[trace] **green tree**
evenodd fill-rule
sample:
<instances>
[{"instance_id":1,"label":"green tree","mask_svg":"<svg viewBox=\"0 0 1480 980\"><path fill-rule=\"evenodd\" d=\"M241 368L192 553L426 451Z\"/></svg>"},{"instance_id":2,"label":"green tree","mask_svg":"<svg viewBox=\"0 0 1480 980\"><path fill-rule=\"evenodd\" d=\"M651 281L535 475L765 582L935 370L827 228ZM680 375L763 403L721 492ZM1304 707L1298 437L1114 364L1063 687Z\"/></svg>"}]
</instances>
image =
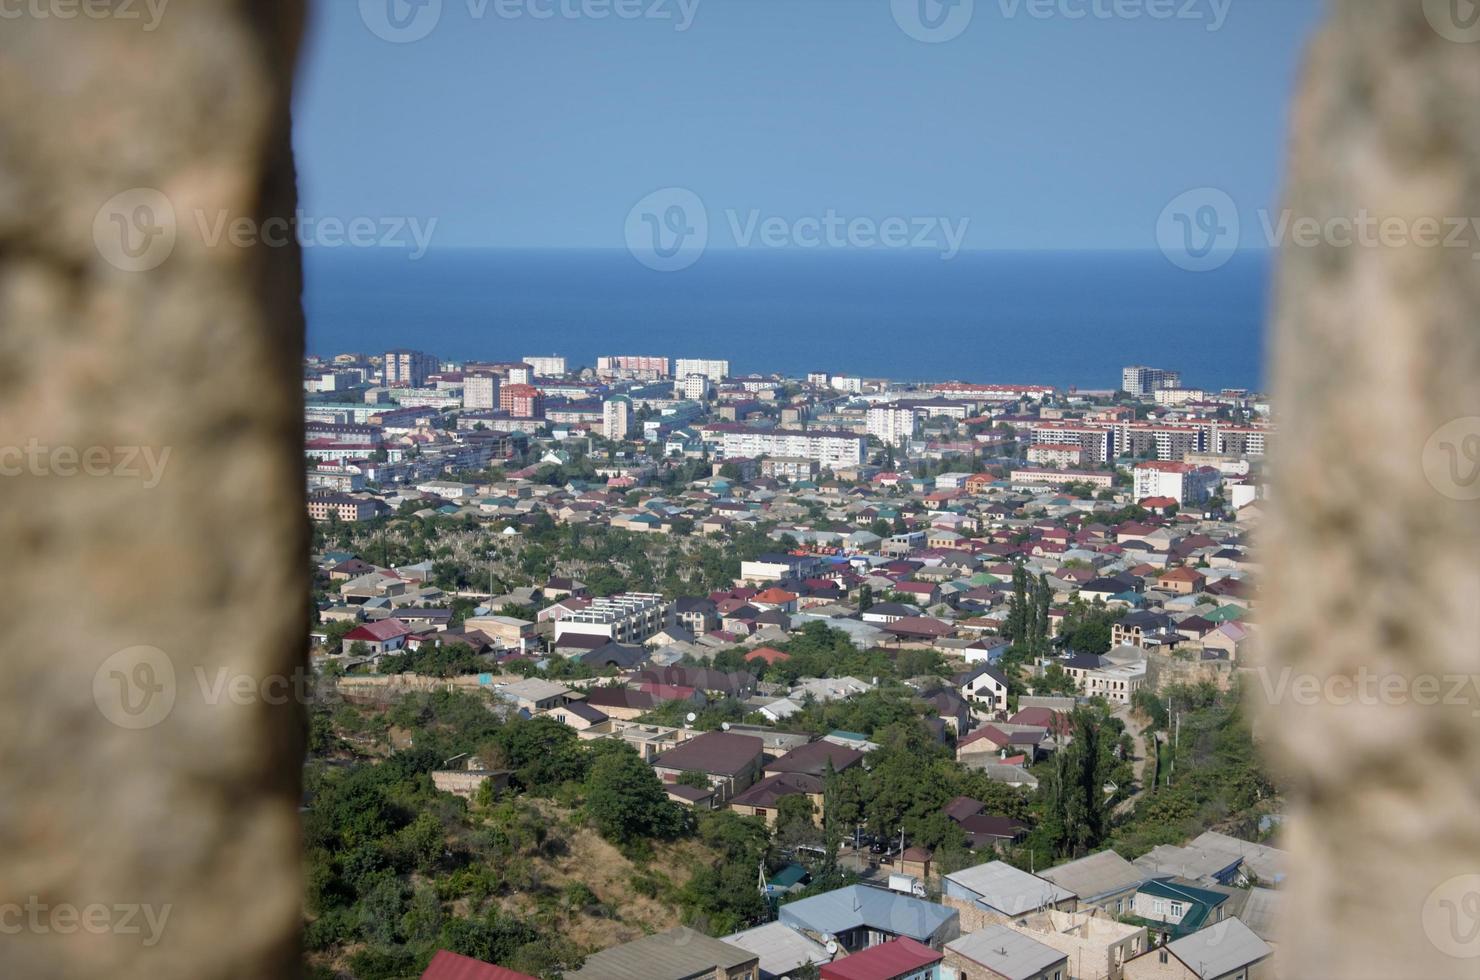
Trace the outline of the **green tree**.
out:
<instances>
[{"instance_id":1,"label":"green tree","mask_svg":"<svg viewBox=\"0 0 1480 980\"><path fill-rule=\"evenodd\" d=\"M685 829L685 814L678 805L669 800L654 770L626 745L619 745L617 751L604 751L593 764L586 784L586 810L599 832L614 843L628 845L640 839L671 839Z\"/></svg>"}]
</instances>

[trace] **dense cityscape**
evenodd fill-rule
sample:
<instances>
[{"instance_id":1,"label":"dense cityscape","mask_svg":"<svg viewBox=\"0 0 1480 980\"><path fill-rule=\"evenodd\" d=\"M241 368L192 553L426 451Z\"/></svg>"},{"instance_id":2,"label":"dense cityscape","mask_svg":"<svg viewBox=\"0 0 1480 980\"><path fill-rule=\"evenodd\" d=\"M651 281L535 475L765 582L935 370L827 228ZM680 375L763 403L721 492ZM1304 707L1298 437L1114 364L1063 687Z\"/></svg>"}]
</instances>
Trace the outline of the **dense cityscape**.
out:
<instances>
[{"instance_id":1,"label":"dense cityscape","mask_svg":"<svg viewBox=\"0 0 1480 980\"><path fill-rule=\"evenodd\" d=\"M306 781L308 959L319 976L466 978L942 980L1273 976L1285 854L1267 843L1283 817L1279 787L1255 754L1257 734L1240 699L1258 686L1248 660L1259 629L1248 537L1260 520L1272 406L1256 391L1191 387L1172 369L1129 365L1093 390L1016 383L912 382L834 374L736 376L726 360L612 355L582 367L556 355L457 363L420 350L307 359L305 432L315 571L310 752Z\"/></svg>"}]
</instances>

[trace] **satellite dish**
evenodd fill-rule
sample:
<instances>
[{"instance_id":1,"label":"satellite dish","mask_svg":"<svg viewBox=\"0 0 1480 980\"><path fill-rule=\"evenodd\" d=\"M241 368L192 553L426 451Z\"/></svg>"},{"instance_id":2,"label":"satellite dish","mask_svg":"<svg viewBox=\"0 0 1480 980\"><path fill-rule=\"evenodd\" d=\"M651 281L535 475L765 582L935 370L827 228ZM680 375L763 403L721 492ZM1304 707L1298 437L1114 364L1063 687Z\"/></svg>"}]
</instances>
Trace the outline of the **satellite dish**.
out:
<instances>
[{"instance_id":1,"label":"satellite dish","mask_svg":"<svg viewBox=\"0 0 1480 980\"><path fill-rule=\"evenodd\" d=\"M825 946L825 948L829 955L836 955L839 947L836 941L829 939Z\"/></svg>"},{"instance_id":2,"label":"satellite dish","mask_svg":"<svg viewBox=\"0 0 1480 980\"><path fill-rule=\"evenodd\" d=\"M697 714L691 712L686 715L686 720L691 723L695 722L697 719Z\"/></svg>"}]
</instances>

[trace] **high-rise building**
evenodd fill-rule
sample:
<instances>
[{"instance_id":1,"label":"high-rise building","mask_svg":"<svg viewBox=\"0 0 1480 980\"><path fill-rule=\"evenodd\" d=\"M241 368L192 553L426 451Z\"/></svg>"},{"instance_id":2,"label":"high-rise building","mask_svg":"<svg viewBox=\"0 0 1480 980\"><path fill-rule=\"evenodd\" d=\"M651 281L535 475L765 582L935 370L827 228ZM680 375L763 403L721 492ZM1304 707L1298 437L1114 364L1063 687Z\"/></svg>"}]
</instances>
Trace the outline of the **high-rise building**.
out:
<instances>
[{"instance_id":1,"label":"high-rise building","mask_svg":"<svg viewBox=\"0 0 1480 980\"><path fill-rule=\"evenodd\" d=\"M529 365L536 377L545 378L561 378L567 373L567 363L565 357L557 355L549 355L547 356L527 356L523 358L523 362Z\"/></svg>"},{"instance_id":2,"label":"high-rise building","mask_svg":"<svg viewBox=\"0 0 1480 980\"><path fill-rule=\"evenodd\" d=\"M1122 374L1122 389L1133 396L1140 398L1150 397L1156 391L1181 387L1180 372L1144 366L1130 366L1124 368Z\"/></svg>"},{"instance_id":3,"label":"high-rise building","mask_svg":"<svg viewBox=\"0 0 1480 980\"><path fill-rule=\"evenodd\" d=\"M633 416L631 402L628 397L619 395L605 402L603 406L603 422L602 433L604 438L613 441L622 441L628 438L631 432Z\"/></svg>"},{"instance_id":4,"label":"high-rise building","mask_svg":"<svg viewBox=\"0 0 1480 980\"><path fill-rule=\"evenodd\" d=\"M625 378L651 380L671 377L668 357L643 355L629 355L627 356L604 356L597 359L596 373L600 378Z\"/></svg>"},{"instance_id":5,"label":"high-rise building","mask_svg":"<svg viewBox=\"0 0 1480 980\"><path fill-rule=\"evenodd\" d=\"M500 408L514 418L543 418L543 394L531 385L510 384L502 387L499 394Z\"/></svg>"},{"instance_id":6,"label":"high-rise building","mask_svg":"<svg viewBox=\"0 0 1480 980\"><path fill-rule=\"evenodd\" d=\"M674 376L681 379L691 375L703 375L716 384L723 382L730 374L730 361L724 360L680 358L674 362Z\"/></svg>"},{"instance_id":7,"label":"high-rise building","mask_svg":"<svg viewBox=\"0 0 1480 980\"><path fill-rule=\"evenodd\" d=\"M681 377L675 386L677 394L682 398L694 401L705 401L710 397L712 390L712 381L707 375L696 373L691 373Z\"/></svg>"},{"instance_id":8,"label":"high-rise building","mask_svg":"<svg viewBox=\"0 0 1480 980\"><path fill-rule=\"evenodd\" d=\"M471 374L464 377L464 407L471 410L491 410L500 407L500 379L492 374Z\"/></svg>"},{"instance_id":9,"label":"high-rise building","mask_svg":"<svg viewBox=\"0 0 1480 980\"><path fill-rule=\"evenodd\" d=\"M383 370L383 380L386 385L400 385L412 387L421 387L425 385L428 375L438 372L440 368L439 360L432 354L405 349L389 350L385 355Z\"/></svg>"},{"instance_id":10,"label":"high-rise building","mask_svg":"<svg viewBox=\"0 0 1480 980\"><path fill-rule=\"evenodd\" d=\"M915 437L917 416L914 409L891 405L880 405L868 408L866 415L866 427L868 435L877 438L886 445L898 447Z\"/></svg>"}]
</instances>

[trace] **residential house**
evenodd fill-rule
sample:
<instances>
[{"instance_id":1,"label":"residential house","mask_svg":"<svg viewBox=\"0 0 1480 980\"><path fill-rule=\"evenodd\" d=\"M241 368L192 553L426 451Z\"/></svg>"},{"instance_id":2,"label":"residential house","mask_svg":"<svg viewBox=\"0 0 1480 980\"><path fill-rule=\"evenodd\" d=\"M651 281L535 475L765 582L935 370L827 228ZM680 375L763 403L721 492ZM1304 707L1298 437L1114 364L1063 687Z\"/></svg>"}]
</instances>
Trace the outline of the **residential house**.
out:
<instances>
[{"instance_id":1,"label":"residential house","mask_svg":"<svg viewBox=\"0 0 1480 980\"><path fill-rule=\"evenodd\" d=\"M1004 712L1008 711L1008 695L1009 683L1006 675L994 667L982 662L971 670L952 678L961 695L969 701L985 703L987 712Z\"/></svg>"},{"instance_id":2,"label":"residential house","mask_svg":"<svg viewBox=\"0 0 1480 980\"><path fill-rule=\"evenodd\" d=\"M568 980L759 980L759 957L751 951L708 936L687 927L678 927L597 952L588 957L582 969L566 975Z\"/></svg>"},{"instance_id":3,"label":"residential house","mask_svg":"<svg viewBox=\"0 0 1480 980\"><path fill-rule=\"evenodd\" d=\"M447 950L439 950L434 956L419 980L537 980L531 976L454 953Z\"/></svg>"},{"instance_id":4,"label":"residential house","mask_svg":"<svg viewBox=\"0 0 1480 980\"><path fill-rule=\"evenodd\" d=\"M657 757L652 764L661 781L667 784L675 783L685 772L699 772L706 775L719 803L723 803L753 785L760 773L763 761L763 741L756 736L717 732L707 732Z\"/></svg>"},{"instance_id":5,"label":"residential house","mask_svg":"<svg viewBox=\"0 0 1480 980\"><path fill-rule=\"evenodd\" d=\"M519 709L532 715L564 704L572 693L571 689L560 684L536 678L530 678L493 688L494 695L514 705Z\"/></svg>"},{"instance_id":6,"label":"residential house","mask_svg":"<svg viewBox=\"0 0 1480 980\"><path fill-rule=\"evenodd\" d=\"M1075 894L1081 910L1092 907L1099 908L1109 915L1119 917L1129 910L1137 891L1146 880L1146 874L1112 850L1106 850L1038 872L1039 876Z\"/></svg>"},{"instance_id":7,"label":"residential house","mask_svg":"<svg viewBox=\"0 0 1480 980\"><path fill-rule=\"evenodd\" d=\"M968 980L1069 980L1070 974L1067 954L1006 926L998 924L976 931L947 944L943 964L954 971L954 976Z\"/></svg>"},{"instance_id":8,"label":"residential house","mask_svg":"<svg viewBox=\"0 0 1480 980\"><path fill-rule=\"evenodd\" d=\"M395 617L382 620L361 624L344 635L341 645L341 652L349 655L356 643L362 643L372 658L400 651L413 631L408 625Z\"/></svg>"},{"instance_id":9,"label":"residential house","mask_svg":"<svg viewBox=\"0 0 1480 980\"><path fill-rule=\"evenodd\" d=\"M946 875L943 882L943 901L946 906L960 912L962 927L968 932L993 924L1005 924L1023 920L1029 914L1044 909L1059 909L1071 911L1077 908L1078 900L1073 893L1046 880L1001 861L993 861Z\"/></svg>"},{"instance_id":10,"label":"residential house","mask_svg":"<svg viewBox=\"0 0 1480 980\"><path fill-rule=\"evenodd\" d=\"M770 922L764 925L723 937L724 942L750 951L758 956L760 980L782 980L803 969L831 962L833 958L824 945L779 922Z\"/></svg>"},{"instance_id":11,"label":"residential house","mask_svg":"<svg viewBox=\"0 0 1480 980\"><path fill-rule=\"evenodd\" d=\"M1229 894L1177 878L1166 878L1144 882L1132 897L1130 912L1147 923L1149 931L1158 939L1158 945L1181 938L1222 921L1228 914Z\"/></svg>"},{"instance_id":12,"label":"residential house","mask_svg":"<svg viewBox=\"0 0 1480 980\"><path fill-rule=\"evenodd\" d=\"M1123 923L1104 915L1097 909L1086 911L1067 911L1049 908L1032 913L1009 926L1045 945L1065 953L1073 967L1073 980L1121 980L1123 965L1149 947L1147 930L1141 926Z\"/></svg>"},{"instance_id":13,"label":"residential house","mask_svg":"<svg viewBox=\"0 0 1480 980\"><path fill-rule=\"evenodd\" d=\"M864 885L853 885L780 906L779 922L815 938L832 937L842 950L852 954L902 936L912 939L937 950L960 935L960 917L956 911L918 898Z\"/></svg>"},{"instance_id":14,"label":"residential house","mask_svg":"<svg viewBox=\"0 0 1480 980\"><path fill-rule=\"evenodd\" d=\"M942 976L939 968L945 954L907 937L900 937L822 966L820 970L821 980L938 980Z\"/></svg>"},{"instance_id":15,"label":"residential house","mask_svg":"<svg viewBox=\"0 0 1480 980\"><path fill-rule=\"evenodd\" d=\"M1231 918L1178 940L1150 950L1126 963L1123 974L1125 980L1265 980L1276 975L1272 961L1273 949L1237 918Z\"/></svg>"}]
</instances>

